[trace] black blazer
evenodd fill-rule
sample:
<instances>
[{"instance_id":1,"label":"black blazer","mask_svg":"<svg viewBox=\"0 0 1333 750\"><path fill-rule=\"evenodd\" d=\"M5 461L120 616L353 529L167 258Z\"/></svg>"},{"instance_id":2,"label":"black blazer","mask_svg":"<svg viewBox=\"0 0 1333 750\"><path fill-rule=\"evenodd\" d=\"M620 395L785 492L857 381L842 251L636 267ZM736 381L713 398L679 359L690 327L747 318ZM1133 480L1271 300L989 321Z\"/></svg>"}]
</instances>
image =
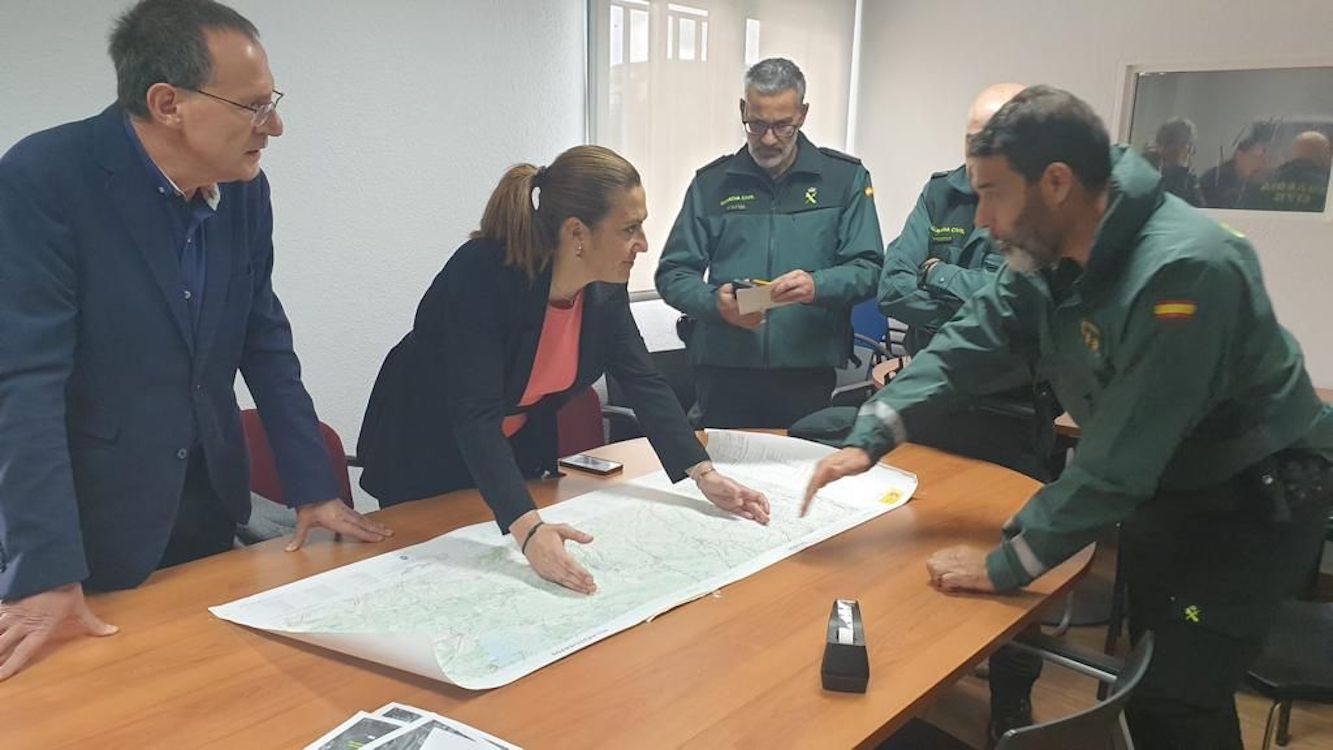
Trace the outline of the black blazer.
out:
<instances>
[{"instance_id":1,"label":"black blazer","mask_svg":"<svg viewBox=\"0 0 1333 750\"><path fill-rule=\"evenodd\" d=\"M643 429L670 478L679 481L687 468L708 458L666 380L655 370L631 313L625 285L594 283L585 288L577 374L573 386L527 407L518 406L530 377L548 302L550 269L530 281L523 271L503 264L504 248L491 240L472 240L461 247L438 274L419 305L413 329L387 355L370 398L356 450L365 467L359 483L384 506L477 486L503 531L534 506L523 482L557 468L556 411L609 371L623 387ZM500 431L503 416L526 412L527 424L509 440Z\"/></svg>"}]
</instances>

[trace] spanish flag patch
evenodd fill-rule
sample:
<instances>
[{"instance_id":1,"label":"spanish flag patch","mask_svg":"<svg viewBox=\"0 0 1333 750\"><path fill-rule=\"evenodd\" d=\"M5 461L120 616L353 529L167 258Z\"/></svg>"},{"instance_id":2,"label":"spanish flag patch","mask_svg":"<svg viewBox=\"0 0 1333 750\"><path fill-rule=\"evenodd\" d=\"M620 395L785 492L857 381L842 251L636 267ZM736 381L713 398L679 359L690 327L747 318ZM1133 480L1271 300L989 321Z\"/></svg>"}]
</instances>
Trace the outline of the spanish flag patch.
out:
<instances>
[{"instance_id":1,"label":"spanish flag patch","mask_svg":"<svg viewBox=\"0 0 1333 750\"><path fill-rule=\"evenodd\" d=\"M1154 317L1160 320L1185 320L1192 319L1197 311L1197 305L1194 301L1186 300L1163 300L1154 305Z\"/></svg>"}]
</instances>

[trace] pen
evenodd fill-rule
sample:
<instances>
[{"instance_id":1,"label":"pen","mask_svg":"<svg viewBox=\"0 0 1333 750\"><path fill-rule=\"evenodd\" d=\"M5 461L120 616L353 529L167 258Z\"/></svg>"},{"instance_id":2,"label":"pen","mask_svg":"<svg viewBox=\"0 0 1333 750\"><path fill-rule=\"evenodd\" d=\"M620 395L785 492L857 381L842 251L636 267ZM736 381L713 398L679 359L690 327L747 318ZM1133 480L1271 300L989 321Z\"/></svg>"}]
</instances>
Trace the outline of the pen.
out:
<instances>
[{"instance_id":1,"label":"pen","mask_svg":"<svg viewBox=\"0 0 1333 750\"><path fill-rule=\"evenodd\" d=\"M740 279L737 279L732 282L735 287L740 288L747 288L757 286L764 286L771 285L772 282L764 279L752 278L744 278Z\"/></svg>"}]
</instances>

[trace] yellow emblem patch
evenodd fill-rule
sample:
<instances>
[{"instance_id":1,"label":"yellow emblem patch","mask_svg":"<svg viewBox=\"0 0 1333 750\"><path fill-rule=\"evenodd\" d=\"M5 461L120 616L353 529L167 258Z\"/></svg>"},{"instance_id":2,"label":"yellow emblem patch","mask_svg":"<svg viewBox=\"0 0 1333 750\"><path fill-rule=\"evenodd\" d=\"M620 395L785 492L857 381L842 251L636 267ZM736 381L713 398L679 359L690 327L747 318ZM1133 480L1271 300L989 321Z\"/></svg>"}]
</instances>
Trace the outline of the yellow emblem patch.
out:
<instances>
[{"instance_id":1,"label":"yellow emblem patch","mask_svg":"<svg viewBox=\"0 0 1333 750\"><path fill-rule=\"evenodd\" d=\"M1154 316L1160 320L1185 320L1192 319L1197 311L1197 304L1189 300L1163 300L1154 305Z\"/></svg>"},{"instance_id":2,"label":"yellow emblem patch","mask_svg":"<svg viewBox=\"0 0 1333 750\"><path fill-rule=\"evenodd\" d=\"M806 189L804 196L805 202L810 205L816 205L818 200L818 194L817 187L812 186Z\"/></svg>"},{"instance_id":3,"label":"yellow emblem patch","mask_svg":"<svg viewBox=\"0 0 1333 750\"><path fill-rule=\"evenodd\" d=\"M1089 320L1085 319L1081 321L1080 330L1085 346L1094 354L1100 354L1100 344L1101 334L1099 328Z\"/></svg>"}]
</instances>

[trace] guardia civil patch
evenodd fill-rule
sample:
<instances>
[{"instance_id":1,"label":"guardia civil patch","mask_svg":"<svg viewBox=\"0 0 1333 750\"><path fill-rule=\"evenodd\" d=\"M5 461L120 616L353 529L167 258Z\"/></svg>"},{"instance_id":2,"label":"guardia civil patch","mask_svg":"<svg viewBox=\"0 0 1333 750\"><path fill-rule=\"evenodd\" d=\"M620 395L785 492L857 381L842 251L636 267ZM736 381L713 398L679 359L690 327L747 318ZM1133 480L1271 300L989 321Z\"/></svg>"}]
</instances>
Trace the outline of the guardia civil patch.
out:
<instances>
[{"instance_id":1,"label":"guardia civil patch","mask_svg":"<svg viewBox=\"0 0 1333 750\"><path fill-rule=\"evenodd\" d=\"M756 200L756 195L752 193L744 194L733 194L726 197L720 201L719 206L728 211L747 209L749 204Z\"/></svg>"},{"instance_id":2,"label":"guardia civil patch","mask_svg":"<svg viewBox=\"0 0 1333 750\"><path fill-rule=\"evenodd\" d=\"M1193 318L1197 311L1197 304L1190 300L1161 300L1154 307L1154 317L1160 320L1188 320Z\"/></svg>"}]
</instances>

